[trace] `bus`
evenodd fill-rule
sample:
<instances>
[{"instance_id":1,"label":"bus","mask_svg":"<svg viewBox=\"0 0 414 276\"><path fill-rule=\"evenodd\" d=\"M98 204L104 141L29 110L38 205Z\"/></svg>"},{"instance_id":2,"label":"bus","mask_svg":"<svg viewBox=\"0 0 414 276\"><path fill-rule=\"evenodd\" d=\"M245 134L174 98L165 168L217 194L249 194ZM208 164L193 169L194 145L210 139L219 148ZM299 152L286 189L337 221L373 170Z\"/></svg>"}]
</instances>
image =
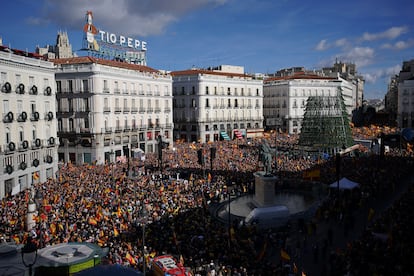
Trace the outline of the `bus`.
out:
<instances>
[{"instance_id":1,"label":"bus","mask_svg":"<svg viewBox=\"0 0 414 276\"><path fill-rule=\"evenodd\" d=\"M173 256L169 255L163 255L155 257L152 261L152 270L154 274L154 275L159 276L169 275L182 276L190 276L192 275L188 269L184 267L182 263L178 262Z\"/></svg>"}]
</instances>

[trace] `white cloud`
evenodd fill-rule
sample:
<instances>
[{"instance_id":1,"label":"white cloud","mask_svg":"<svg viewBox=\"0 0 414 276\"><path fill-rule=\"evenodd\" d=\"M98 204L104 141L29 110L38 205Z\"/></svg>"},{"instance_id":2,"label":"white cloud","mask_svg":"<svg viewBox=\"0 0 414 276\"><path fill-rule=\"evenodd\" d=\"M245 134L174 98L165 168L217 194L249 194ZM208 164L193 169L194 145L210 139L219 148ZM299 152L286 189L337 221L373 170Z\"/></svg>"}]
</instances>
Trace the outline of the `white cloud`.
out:
<instances>
[{"instance_id":1,"label":"white cloud","mask_svg":"<svg viewBox=\"0 0 414 276\"><path fill-rule=\"evenodd\" d=\"M70 29L81 29L85 21L85 17L86 11L93 11L94 21L97 27L107 31L125 35L137 35L144 36L162 33L168 25L178 20L180 16L194 10L209 6L216 6L225 4L228 0L200 0L196 1L190 0L142 0L138 1L132 0L91 0L87 1L83 0L68 0L64 1L46 0L43 8L43 12L40 16L30 18L29 23L43 22L45 18L59 26L63 26Z\"/></svg>"},{"instance_id":2,"label":"white cloud","mask_svg":"<svg viewBox=\"0 0 414 276\"><path fill-rule=\"evenodd\" d=\"M362 74L364 78L367 83L375 83L377 79L377 75L373 73L364 73L366 74Z\"/></svg>"},{"instance_id":3,"label":"white cloud","mask_svg":"<svg viewBox=\"0 0 414 276\"><path fill-rule=\"evenodd\" d=\"M382 32L376 33L367 33L369 32L364 33L361 39L363 41L372 41L382 39L387 39L391 40L396 38L405 33L408 31L408 27L404 26L400 26L402 27L393 27L386 30Z\"/></svg>"},{"instance_id":4,"label":"white cloud","mask_svg":"<svg viewBox=\"0 0 414 276\"><path fill-rule=\"evenodd\" d=\"M332 43L327 43L329 42L325 39L321 40L315 47L315 50L319 51L323 51L333 47L338 47L343 48L349 46L349 43L347 39L345 38L340 38L342 39L337 39L336 41Z\"/></svg>"},{"instance_id":5,"label":"white cloud","mask_svg":"<svg viewBox=\"0 0 414 276\"><path fill-rule=\"evenodd\" d=\"M391 77L392 77L399 73L401 69L401 65L395 65L384 69L380 69L367 73L362 73L367 83L374 83L378 81L379 79L383 79L387 81L391 79Z\"/></svg>"},{"instance_id":6,"label":"white cloud","mask_svg":"<svg viewBox=\"0 0 414 276\"><path fill-rule=\"evenodd\" d=\"M320 51L322 51L328 49L329 47L327 43L327 41L328 40L324 39L322 40L316 45L315 50Z\"/></svg>"},{"instance_id":7,"label":"white cloud","mask_svg":"<svg viewBox=\"0 0 414 276\"><path fill-rule=\"evenodd\" d=\"M350 62L351 62L355 63L358 67L362 67L367 65L371 63L375 53L373 49L369 47L354 47L349 51L341 55L341 58Z\"/></svg>"},{"instance_id":8,"label":"white cloud","mask_svg":"<svg viewBox=\"0 0 414 276\"><path fill-rule=\"evenodd\" d=\"M348 45L348 40L345 38L341 38L343 39L339 39L335 41L335 46L340 47L344 47Z\"/></svg>"},{"instance_id":9,"label":"white cloud","mask_svg":"<svg viewBox=\"0 0 414 276\"><path fill-rule=\"evenodd\" d=\"M400 50L406 49L414 46L414 38L413 40L403 41L398 41L392 44L390 43L386 43L381 46L382 49Z\"/></svg>"}]
</instances>

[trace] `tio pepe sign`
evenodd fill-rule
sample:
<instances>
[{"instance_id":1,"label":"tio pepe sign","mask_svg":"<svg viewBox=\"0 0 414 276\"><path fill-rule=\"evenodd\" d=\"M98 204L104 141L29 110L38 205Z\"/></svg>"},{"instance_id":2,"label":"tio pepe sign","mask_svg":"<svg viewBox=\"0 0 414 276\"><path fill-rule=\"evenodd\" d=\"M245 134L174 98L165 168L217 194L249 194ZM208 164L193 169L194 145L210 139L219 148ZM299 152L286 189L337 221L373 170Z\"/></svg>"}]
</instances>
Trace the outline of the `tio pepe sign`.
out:
<instances>
[{"instance_id":1,"label":"tio pepe sign","mask_svg":"<svg viewBox=\"0 0 414 276\"><path fill-rule=\"evenodd\" d=\"M138 49L145 51L147 50L147 42L120 35L118 35L100 30L99 31L101 41L112 44L118 45L123 47L127 47L131 48Z\"/></svg>"}]
</instances>

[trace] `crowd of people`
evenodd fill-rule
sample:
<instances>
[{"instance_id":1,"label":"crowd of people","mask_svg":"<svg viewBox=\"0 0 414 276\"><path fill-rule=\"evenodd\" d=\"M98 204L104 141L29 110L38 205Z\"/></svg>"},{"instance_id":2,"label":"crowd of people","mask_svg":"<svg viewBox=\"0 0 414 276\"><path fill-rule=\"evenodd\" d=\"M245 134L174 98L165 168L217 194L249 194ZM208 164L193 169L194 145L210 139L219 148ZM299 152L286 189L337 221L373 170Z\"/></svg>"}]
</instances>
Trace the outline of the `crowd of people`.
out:
<instances>
[{"instance_id":1,"label":"crowd of people","mask_svg":"<svg viewBox=\"0 0 414 276\"><path fill-rule=\"evenodd\" d=\"M79 166L68 163L62 166L56 178L32 185L42 203L35 218L36 225L30 232L26 229L27 203L33 199L29 190L2 199L0 215L0 234L3 241L25 242L29 236L33 236L40 248L64 242L91 242L110 249L105 262L121 264L141 270L150 268L150 261L155 255L174 254L197 275L285 275L299 270L294 264L294 248L290 242L292 235L290 226L261 230L255 227L233 223L229 226L216 219L210 207L223 201L230 192L241 195L255 192L253 172L259 170L257 146L266 139L269 144L278 147L275 169L286 177L302 180L303 171L315 167L320 169L321 182L330 183L335 180L335 160L290 153L296 150L297 136L280 133L271 133L262 138L249 140L221 141L207 144L191 143L176 143L173 148L163 151L163 169L158 168L158 155L146 154L145 160L132 159L128 165L122 162L102 165L86 164ZM411 151L391 150L384 158L368 155L342 159L342 175L360 183L360 192L349 196L331 196L321 203L314 220L306 224L316 227L314 222L323 219L340 219L352 217L352 212L364 205L367 201L394 191L400 180L409 170L405 157L413 157ZM400 239L406 232L412 221L405 221L412 215L404 208L413 195L403 198L369 229L362 238L334 260L343 270L372 271L378 255L386 256L399 250L399 255L411 251L413 247L405 246ZM391 129L364 128L354 130L354 135L369 139L380 133L396 131ZM390 234L386 243L381 243L373 237L373 232ZM199 164L196 151L201 148L205 156L205 164ZM405 270L407 264L401 259L396 269ZM280 248L292 257L287 260L280 256ZM211 161L210 147L216 148L216 157ZM364 268L361 260L368 260L371 266ZM370 252L372 247L376 248L375 252ZM303 230L305 236L308 231Z\"/></svg>"}]
</instances>

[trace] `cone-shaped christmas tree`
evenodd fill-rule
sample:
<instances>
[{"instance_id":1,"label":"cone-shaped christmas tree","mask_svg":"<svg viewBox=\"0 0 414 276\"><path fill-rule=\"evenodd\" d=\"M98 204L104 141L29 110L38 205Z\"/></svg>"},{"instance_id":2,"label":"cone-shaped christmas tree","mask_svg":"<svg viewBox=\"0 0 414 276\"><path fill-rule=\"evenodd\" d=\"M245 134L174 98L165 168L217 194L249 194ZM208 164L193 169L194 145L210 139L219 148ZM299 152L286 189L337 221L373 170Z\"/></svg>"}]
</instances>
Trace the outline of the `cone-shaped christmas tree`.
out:
<instances>
[{"instance_id":1,"label":"cone-shaped christmas tree","mask_svg":"<svg viewBox=\"0 0 414 276\"><path fill-rule=\"evenodd\" d=\"M349 147L353 145L353 140L348 116L341 89L339 87L336 96L312 96L308 98L299 139L299 145L316 150L330 151L334 149L340 149Z\"/></svg>"}]
</instances>

